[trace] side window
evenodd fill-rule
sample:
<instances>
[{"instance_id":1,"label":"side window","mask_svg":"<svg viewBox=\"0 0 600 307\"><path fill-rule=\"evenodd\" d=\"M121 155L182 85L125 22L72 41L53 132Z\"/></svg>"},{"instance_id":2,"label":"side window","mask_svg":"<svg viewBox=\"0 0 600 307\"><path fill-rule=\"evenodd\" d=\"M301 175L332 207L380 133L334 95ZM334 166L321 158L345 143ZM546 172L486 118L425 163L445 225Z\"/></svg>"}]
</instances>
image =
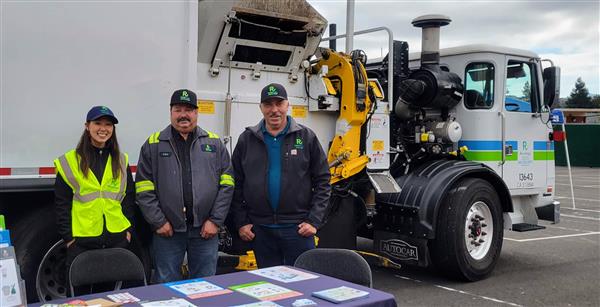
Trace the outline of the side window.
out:
<instances>
[{"instance_id":1,"label":"side window","mask_svg":"<svg viewBox=\"0 0 600 307\"><path fill-rule=\"evenodd\" d=\"M533 67L531 63L515 61L512 60L508 62L507 69L507 73L505 101L505 107L506 111L531 113L537 111L539 107L537 91L536 92L537 85Z\"/></svg>"},{"instance_id":2,"label":"side window","mask_svg":"<svg viewBox=\"0 0 600 307\"><path fill-rule=\"evenodd\" d=\"M494 83L495 70L493 64L489 63L476 63L469 63L465 70L465 88L464 103L466 108L471 109L488 109L492 108L494 100Z\"/></svg>"}]
</instances>

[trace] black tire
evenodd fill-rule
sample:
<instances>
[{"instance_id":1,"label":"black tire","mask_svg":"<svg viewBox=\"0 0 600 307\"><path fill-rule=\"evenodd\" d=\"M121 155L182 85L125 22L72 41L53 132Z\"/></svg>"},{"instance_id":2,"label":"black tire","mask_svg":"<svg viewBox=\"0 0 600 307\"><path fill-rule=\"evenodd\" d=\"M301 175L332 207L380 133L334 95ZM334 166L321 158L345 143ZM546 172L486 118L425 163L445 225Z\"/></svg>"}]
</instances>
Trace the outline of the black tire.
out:
<instances>
[{"instance_id":1,"label":"black tire","mask_svg":"<svg viewBox=\"0 0 600 307\"><path fill-rule=\"evenodd\" d=\"M53 245L60 241L55 220L55 214L50 205L43 208L30 214L26 217L18 221L12 230L17 261L20 266L21 276L26 282L27 301L30 303L39 301L36 284L39 266L43 258ZM63 247L62 251L58 250L58 254L64 257L53 258L54 265L49 267L41 273L46 275L45 281L48 286L55 290L56 295L47 295L47 299L57 298L66 295L66 276L64 273L64 258L66 251Z\"/></svg>"},{"instance_id":2,"label":"black tire","mask_svg":"<svg viewBox=\"0 0 600 307\"><path fill-rule=\"evenodd\" d=\"M21 271L21 276L26 282L27 302L32 303L41 300L47 301L66 297L68 287L66 279L66 247L58 234L55 213L52 206L44 206L16 223L13 232L15 251ZM140 240L134 231L130 248L141 260L146 271L147 280L150 280L151 267L151 258L146 243ZM138 287L144 284L131 284Z\"/></svg>"},{"instance_id":3,"label":"black tire","mask_svg":"<svg viewBox=\"0 0 600 307\"><path fill-rule=\"evenodd\" d=\"M452 187L439 210L436 232L436 238L431 243L431 255L433 262L439 271L452 278L470 281L476 281L487 277L493 270L499 257L503 241L503 214L499 197L491 184L484 180L477 178L463 178Z\"/></svg>"}]
</instances>

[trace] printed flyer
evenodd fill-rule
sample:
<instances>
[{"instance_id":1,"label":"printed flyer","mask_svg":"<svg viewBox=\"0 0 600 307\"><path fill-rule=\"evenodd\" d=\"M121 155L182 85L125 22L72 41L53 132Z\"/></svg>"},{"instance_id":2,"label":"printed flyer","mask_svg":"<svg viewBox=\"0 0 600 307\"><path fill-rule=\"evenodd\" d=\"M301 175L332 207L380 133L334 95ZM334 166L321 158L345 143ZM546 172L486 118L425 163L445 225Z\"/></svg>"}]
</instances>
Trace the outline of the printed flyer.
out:
<instances>
[{"instance_id":1,"label":"printed flyer","mask_svg":"<svg viewBox=\"0 0 600 307\"><path fill-rule=\"evenodd\" d=\"M166 300L160 301L144 302L140 304L145 307L197 307L197 306L189 302L184 299L179 298L177 299Z\"/></svg>"},{"instance_id":2,"label":"printed flyer","mask_svg":"<svg viewBox=\"0 0 600 307\"><path fill-rule=\"evenodd\" d=\"M4 247L0 249L0 306L4 307L21 306L25 305L25 303L21 289L21 280L18 271L18 267L16 263L14 251L14 247Z\"/></svg>"},{"instance_id":3,"label":"printed flyer","mask_svg":"<svg viewBox=\"0 0 600 307\"><path fill-rule=\"evenodd\" d=\"M318 278L318 276L291 268L284 266L277 266L251 271L249 273L261 276L267 278L279 281L280 282L287 283L301 281L311 279Z\"/></svg>"},{"instance_id":4,"label":"printed flyer","mask_svg":"<svg viewBox=\"0 0 600 307\"><path fill-rule=\"evenodd\" d=\"M336 303L340 303L349 301L369 296L369 292L364 291L344 286L335 288L329 289L312 293L313 296L330 301Z\"/></svg>"},{"instance_id":5,"label":"printed flyer","mask_svg":"<svg viewBox=\"0 0 600 307\"><path fill-rule=\"evenodd\" d=\"M169 283L165 283L164 285L186 296L191 299L194 299L219 295L230 293L232 293L232 291L228 289L225 289L200 278L195 279L173 282Z\"/></svg>"},{"instance_id":6,"label":"printed flyer","mask_svg":"<svg viewBox=\"0 0 600 307\"><path fill-rule=\"evenodd\" d=\"M262 302L258 302L247 304L232 306L233 307L284 307L270 301L260 301Z\"/></svg>"},{"instance_id":7,"label":"printed flyer","mask_svg":"<svg viewBox=\"0 0 600 307\"><path fill-rule=\"evenodd\" d=\"M291 290L268 282L261 281L257 282L250 283L229 287L231 289L250 296L262 301L272 301L279 300L302 295L302 293Z\"/></svg>"}]
</instances>

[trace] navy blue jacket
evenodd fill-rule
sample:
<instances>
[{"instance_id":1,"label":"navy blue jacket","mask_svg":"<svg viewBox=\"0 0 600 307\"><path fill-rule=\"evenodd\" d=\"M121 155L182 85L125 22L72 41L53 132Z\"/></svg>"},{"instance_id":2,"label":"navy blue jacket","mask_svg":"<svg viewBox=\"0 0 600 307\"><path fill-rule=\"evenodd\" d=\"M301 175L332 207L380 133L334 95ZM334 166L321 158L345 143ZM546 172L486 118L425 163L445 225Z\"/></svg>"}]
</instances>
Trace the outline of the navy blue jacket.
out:
<instances>
[{"instance_id":1,"label":"navy blue jacket","mask_svg":"<svg viewBox=\"0 0 600 307\"><path fill-rule=\"evenodd\" d=\"M291 117L289 131L284 138L281 150L281 191L279 204L275 212L269 202L268 191L268 155L261 129L262 121L257 126L249 127L240 135L232 156L232 163L234 168L235 190L231 208L235 224L238 229L247 224L298 224L306 221L318 229L323 225L331 191L329 170L326 156L314 132L308 128L295 122Z\"/></svg>"}]
</instances>

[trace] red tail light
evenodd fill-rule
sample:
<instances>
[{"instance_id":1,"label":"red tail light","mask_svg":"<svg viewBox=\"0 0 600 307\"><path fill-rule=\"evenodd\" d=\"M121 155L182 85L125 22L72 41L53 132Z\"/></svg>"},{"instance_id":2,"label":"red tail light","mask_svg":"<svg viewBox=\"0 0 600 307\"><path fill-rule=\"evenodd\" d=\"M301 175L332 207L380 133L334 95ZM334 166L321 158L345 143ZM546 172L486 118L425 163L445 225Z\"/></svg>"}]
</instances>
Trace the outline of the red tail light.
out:
<instances>
[{"instance_id":1,"label":"red tail light","mask_svg":"<svg viewBox=\"0 0 600 307\"><path fill-rule=\"evenodd\" d=\"M563 142L566 138L566 133L563 131L554 131L552 134L552 135L551 139L556 142Z\"/></svg>"}]
</instances>

